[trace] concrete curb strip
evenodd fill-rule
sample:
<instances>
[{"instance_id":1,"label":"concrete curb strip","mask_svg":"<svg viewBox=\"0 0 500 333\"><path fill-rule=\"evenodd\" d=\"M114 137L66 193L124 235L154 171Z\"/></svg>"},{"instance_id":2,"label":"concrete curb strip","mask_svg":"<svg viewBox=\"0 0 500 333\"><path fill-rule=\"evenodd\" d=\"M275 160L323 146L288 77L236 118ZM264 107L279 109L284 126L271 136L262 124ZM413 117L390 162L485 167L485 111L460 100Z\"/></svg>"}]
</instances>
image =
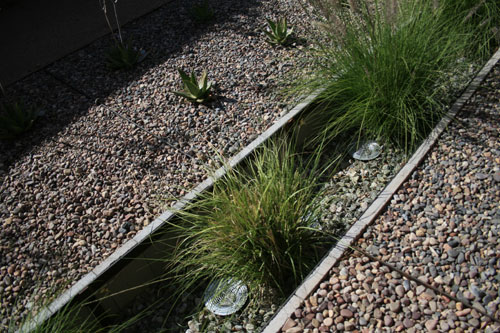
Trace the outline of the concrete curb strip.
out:
<instances>
[{"instance_id":1,"label":"concrete curb strip","mask_svg":"<svg viewBox=\"0 0 500 333\"><path fill-rule=\"evenodd\" d=\"M354 241L357 240L364 231L378 216L390 201L393 196L400 187L423 160L438 138L462 107L473 94L487 75L500 59L500 48L495 53L471 82L430 134L428 136L394 178L378 196L359 219L337 243L306 278L271 320L262 333L272 333L281 332L281 329L287 320L306 297L313 292L329 271L343 255L345 250L349 248Z\"/></svg>"}]
</instances>

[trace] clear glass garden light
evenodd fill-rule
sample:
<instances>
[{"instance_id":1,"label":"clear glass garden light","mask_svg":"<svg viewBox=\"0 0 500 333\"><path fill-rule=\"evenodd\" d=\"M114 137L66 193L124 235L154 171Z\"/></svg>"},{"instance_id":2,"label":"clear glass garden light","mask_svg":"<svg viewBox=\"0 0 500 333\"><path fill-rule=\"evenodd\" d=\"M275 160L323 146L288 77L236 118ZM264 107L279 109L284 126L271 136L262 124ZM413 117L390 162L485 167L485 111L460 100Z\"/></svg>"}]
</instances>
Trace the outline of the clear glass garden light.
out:
<instances>
[{"instance_id":1,"label":"clear glass garden light","mask_svg":"<svg viewBox=\"0 0 500 333\"><path fill-rule=\"evenodd\" d=\"M248 288L242 281L231 279L225 280L215 280L210 283L204 295L205 304L206 308L216 315L225 316L235 313L243 307L248 297Z\"/></svg>"},{"instance_id":2,"label":"clear glass garden light","mask_svg":"<svg viewBox=\"0 0 500 333\"><path fill-rule=\"evenodd\" d=\"M358 149L353 152L352 155L353 158L359 160L366 161L374 159L379 156L382 150L382 146L380 146L377 142L373 141L369 141L362 143L358 148ZM356 149L355 147L353 150Z\"/></svg>"}]
</instances>

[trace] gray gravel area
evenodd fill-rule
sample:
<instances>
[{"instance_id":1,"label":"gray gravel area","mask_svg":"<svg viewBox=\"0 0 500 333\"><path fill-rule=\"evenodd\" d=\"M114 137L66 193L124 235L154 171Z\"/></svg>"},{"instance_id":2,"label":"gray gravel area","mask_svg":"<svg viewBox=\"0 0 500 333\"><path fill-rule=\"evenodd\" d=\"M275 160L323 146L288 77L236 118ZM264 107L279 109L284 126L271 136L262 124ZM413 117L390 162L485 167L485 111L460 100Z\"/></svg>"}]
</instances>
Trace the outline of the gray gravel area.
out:
<instances>
[{"instance_id":1,"label":"gray gravel area","mask_svg":"<svg viewBox=\"0 0 500 333\"><path fill-rule=\"evenodd\" d=\"M476 308L483 309L493 317L500 318L499 262L500 194L499 105L500 66L496 65L482 86L451 124L422 164L396 194L386 210L357 242L358 246L383 261L388 262L407 273L452 295L469 302ZM356 258L346 255L332 270L330 275L310 297L316 298L328 296L332 289L352 299L341 299L335 296L326 303L326 310L332 308L333 314L320 308L322 302L314 309L311 304L311 298L302 305L289 320L283 332L309 332L347 330L376 331L394 331L407 330L448 332L477 331L494 332L500 330L500 326L473 309L445 297L437 296L422 285L417 285L415 291L410 290L397 272L387 270L382 276L367 258ZM373 303L370 299L361 312L365 294L382 295L390 300ZM373 285L379 275L384 284ZM342 316L341 307L348 308L347 316ZM324 319L313 324L312 319L319 317ZM417 309L420 315L413 317Z\"/></svg>"},{"instance_id":2,"label":"gray gravel area","mask_svg":"<svg viewBox=\"0 0 500 333\"><path fill-rule=\"evenodd\" d=\"M108 36L7 88L8 95L22 97L26 103L37 105L44 113L30 133L16 142L0 142L0 309L1 325L7 325L10 317L14 320L50 291L75 282L161 213L159 198L179 198L205 177L206 167L219 151L226 157L234 154L274 122L284 110L274 97L278 80L291 66L301 47L276 48L265 43L262 31L266 17L275 19L285 14L300 36L305 17L292 1L227 1L209 1L216 14L215 22L205 25L195 25L187 13L195 1L176 1L126 26L123 30L125 39L133 38L136 45L149 51L148 58L131 72L109 72L104 63L104 54L112 40ZM209 78L217 83L216 100L207 105L195 106L170 93L181 88L177 68L198 71L208 69ZM146 133L110 111L114 111L145 128Z\"/></svg>"},{"instance_id":3,"label":"gray gravel area","mask_svg":"<svg viewBox=\"0 0 500 333\"><path fill-rule=\"evenodd\" d=\"M322 229L333 233L337 235L341 235L343 231L353 225L362 214L383 189L397 173L404 164L406 160L404 153L400 150L388 146L382 149L381 155L374 160L366 161L361 161L353 159L349 159L347 166L336 173L332 177L325 185L325 194L322 200L324 211L321 222Z\"/></svg>"}]
</instances>

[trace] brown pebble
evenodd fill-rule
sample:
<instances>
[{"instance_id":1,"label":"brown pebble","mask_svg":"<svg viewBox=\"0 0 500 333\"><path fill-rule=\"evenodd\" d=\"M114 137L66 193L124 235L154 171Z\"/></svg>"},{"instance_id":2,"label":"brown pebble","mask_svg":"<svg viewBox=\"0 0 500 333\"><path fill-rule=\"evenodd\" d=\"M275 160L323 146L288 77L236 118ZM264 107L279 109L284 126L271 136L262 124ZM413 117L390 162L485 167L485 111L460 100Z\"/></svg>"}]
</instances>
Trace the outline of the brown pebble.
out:
<instances>
[{"instance_id":1,"label":"brown pebble","mask_svg":"<svg viewBox=\"0 0 500 333\"><path fill-rule=\"evenodd\" d=\"M434 330L436 328L438 321L437 319L430 319L425 322L425 326L430 332L430 330Z\"/></svg>"},{"instance_id":2,"label":"brown pebble","mask_svg":"<svg viewBox=\"0 0 500 333\"><path fill-rule=\"evenodd\" d=\"M288 318L284 325L283 324L282 331L285 332L290 328L294 327L298 324L293 320L294 319Z\"/></svg>"},{"instance_id":3,"label":"brown pebble","mask_svg":"<svg viewBox=\"0 0 500 333\"><path fill-rule=\"evenodd\" d=\"M343 309L340 311L340 315L345 318L352 318L353 316L353 312L348 309Z\"/></svg>"},{"instance_id":4,"label":"brown pebble","mask_svg":"<svg viewBox=\"0 0 500 333\"><path fill-rule=\"evenodd\" d=\"M469 308L465 308L465 309L455 312L456 316L460 317L467 316L471 311L471 309Z\"/></svg>"},{"instance_id":5,"label":"brown pebble","mask_svg":"<svg viewBox=\"0 0 500 333\"><path fill-rule=\"evenodd\" d=\"M406 318L403 320L403 324L405 328L410 328L414 326L414 324L413 320L409 319L410 318Z\"/></svg>"}]
</instances>

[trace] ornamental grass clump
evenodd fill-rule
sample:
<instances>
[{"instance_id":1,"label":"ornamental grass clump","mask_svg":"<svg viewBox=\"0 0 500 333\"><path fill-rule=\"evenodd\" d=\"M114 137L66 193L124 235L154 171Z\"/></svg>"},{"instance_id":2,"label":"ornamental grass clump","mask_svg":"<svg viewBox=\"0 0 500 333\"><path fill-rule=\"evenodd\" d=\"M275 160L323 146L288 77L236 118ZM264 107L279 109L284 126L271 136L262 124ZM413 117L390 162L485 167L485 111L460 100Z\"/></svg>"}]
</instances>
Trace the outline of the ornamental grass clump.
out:
<instances>
[{"instance_id":1,"label":"ornamental grass clump","mask_svg":"<svg viewBox=\"0 0 500 333\"><path fill-rule=\"evenodd\" d=\"M81 309L77 307L67 305L43 322L37 324L34 315L30 314L25 318L19 327L21 332L46 333L50 332L53 333L72 333L95 332L107 332L107 330L100 328L97 320L90 316L83 318L80 317L80 313ZM8 332L15 332L13 323Z\"/></svg>"},{"instance_id":2,"label":"ornamental grass clump","mask_svg":"<svg viewBox=\"0 0 500 333\"><path fill-rule=\"evenodd\" d=\"M35 317L30 315L24 321L20 326L20 330L16 331L23 333L27 332L34 333L86 333L90 332L97 333L117 333L122 332L138 321L143 314L137 315L131 318L125 319L121 324L103 325L99 322L99 318L95 317L91 314L84 315L81 313L82 309L78 306L67 305L49 318L36 326L34 321ZM8 332L15 332L13 326Z\"/></svg>"},{"instance_id":3,"label":"ornamental grass clump","mask_svg":"<svg viewBox=\"0 0 500 333\"><path fill-rule=\"evenodd\" d=\"M460 21L460 25L465 31L475 35L467 50L469 57L476 58L489 58L494 49L500 44L500 2L497 0L464 0L460 1L452 0L441 0L438 2L443 8L444 14L448 16L457 15Z\"/></svg>"},{"instance_id":4,"label":"ornamental grass clump","mask_svg":"<svg viewBox=\"0 0 500 333\"><path fill-rule=\"evenodd\" d=\"M452 73L467 73L467 62L462 61L474 36L459 24L464 17L446 10L436 1L412 1L408 0L366 1L308 0L315 10L313 14L318 20L315 25L318 29L317 47L310 50L308 59L313 59L308 72L298 82L293 92L308 93L325 87L317 100L317 107L314 114L323 118L326 124L325 129L331 139L353 136L358 142L362 139L378 139L392 142L408 151L414 149L418 143L434 126L444 113L443 100L443 90L448 93L447 77ZM463 84L469 79L462 76Z\"/></svg>"},{"instance_id":5,"label":"ornamental grass clump","mask_svg":"<svg viewBox=\"0 0 500 333\"><path fill-rule=\"evenodd\" d=\"M322 254L324 248L325 234L311 227L318 218L319 204L315 199L319 193L318 177L322 173L319 167L319 153L308 155L294 153L284 142L268 144L258 152L245 168L229 169L224 177L215 183L213 191L201 194L201 199L192 204L188 209L178 213L181 221L171 223L171 227L180 241L173 255L169 260L169 271L173 272L180 286L179 291L182 292L215 280L240 280L248 286L251 299L256 300L268 290L284 296L293 289L314 266Z\"/></svg>"},{"instance_id":6,"label":"ornamental grass clump","mask_svg":"<svg viewBox=\"0 0 500 333\"><path fill-rule=\"evenodd\" d=\"M8 310L7 315L10 317L5 326L4 322L0 322L0 332L39 333L116 333L126 331L147 314L148 309L128 318L119 318L100 311L92 310L92 302L96 302L95 295L92 295L93 300L88 299L76 302L71 301L67 303L54 313L44 320L38 314L48 310L50 304L64 288L53 288L43 297L30 299L31 306L30 311L26 314L21 313L21 308L16 303L13 309ZM20 297L16 301L21 301ZM17 322L19 317L22 318ZM109 322L117 322L112 324Z\"/></svg>"}]
</instances>

